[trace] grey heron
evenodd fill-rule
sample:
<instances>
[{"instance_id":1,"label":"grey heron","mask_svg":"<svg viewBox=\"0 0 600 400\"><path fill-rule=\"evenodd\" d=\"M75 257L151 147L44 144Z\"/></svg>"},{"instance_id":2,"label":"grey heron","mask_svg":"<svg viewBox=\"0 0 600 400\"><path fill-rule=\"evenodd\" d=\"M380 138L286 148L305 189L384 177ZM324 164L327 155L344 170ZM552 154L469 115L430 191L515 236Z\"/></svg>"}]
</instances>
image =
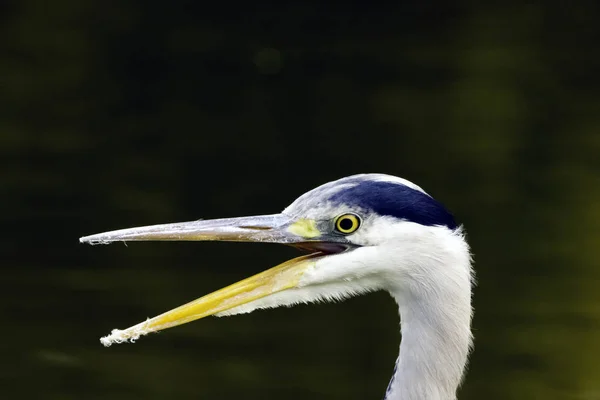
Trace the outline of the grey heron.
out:
<instances>
[{"instance_id":1,"label":"grey heron","mask_svg":"<svg viewBox=\"0 0 600 400\"><path fill-rule=\"evenodd\" d=\"M119 230L83 237L79 241L92 244L122 241L173 240L178 241L241 241L282 243L308 250L310 254L301 256L124 330L114 330L100 341L105 345L133 341L143 335L212 315L223 316L247 313L260 309L320 301L337 300L378 290L388 291L398 305L402 338L394 372L385 394L386 400L452 400L461 381L472 343L471 324L472 315L471 292L473 277L470 252L463 231L450 212L418 186L404 179L384 174L362 174L347 177L322 185L302 195L279 214L164 224Z\"/></svg>"}]
</instances>

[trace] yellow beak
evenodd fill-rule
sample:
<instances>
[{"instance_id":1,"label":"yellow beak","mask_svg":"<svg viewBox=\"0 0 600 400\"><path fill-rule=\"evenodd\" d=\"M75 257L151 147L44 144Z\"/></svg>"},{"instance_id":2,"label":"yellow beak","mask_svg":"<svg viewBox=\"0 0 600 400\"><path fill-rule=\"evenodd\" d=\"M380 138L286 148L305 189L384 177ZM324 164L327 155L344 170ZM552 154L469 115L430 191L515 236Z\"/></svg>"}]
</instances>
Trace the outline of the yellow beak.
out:
<instances>
[{"instance_id":1,"label":"yellow beak","mask_svg":"<svg viewBox=\"0 0 600 400\"><path fill-rule=\"evenodd\" d=\"M86 243L108 243L117 241L164 240L210 240L271 242L292 244L296 243L301 244L316 238L320 233L313 221L303 220L294 220L287 216L279 214L263 216L235 218L160 225L120 230L84 237L79 240ZM205 296L124 330L114 329L111 334L100 339L103 345L108 346L114 343L133 342L141 336L212 315L229 311L235 308L272 294L297 287L304 272L311 268L322 253L315 253L290 260L270 269Z\"/></svg>"},{"instance_id":2,"label":"yellow beak","mask_svg":"<svg viewBox=\"0 0 600 400\"><path fill-rule=\"evenodd\" d=\"M120 343L128 341L134 341L143 335L162 330L226 311L277 292L296 287L304 272L314 265L313 258L318 257L318 253L295 258L270 269L219 290L124 330L114 329L111 334L100 339L102 344L109 346L114 343Z\"/></svg>"}]
</instances>

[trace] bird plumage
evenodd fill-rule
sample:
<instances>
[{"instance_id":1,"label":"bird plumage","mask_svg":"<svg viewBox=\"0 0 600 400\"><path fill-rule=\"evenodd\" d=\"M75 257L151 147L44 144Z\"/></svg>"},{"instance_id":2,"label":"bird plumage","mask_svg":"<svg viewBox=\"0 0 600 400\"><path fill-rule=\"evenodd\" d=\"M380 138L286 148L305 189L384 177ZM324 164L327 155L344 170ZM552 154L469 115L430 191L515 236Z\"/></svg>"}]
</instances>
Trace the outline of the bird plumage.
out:
<instances>
[{"instance_id":1,"label":"bird plumage","mask_svg":"<svg viewBox=\"0 0 600 400\"><path fill-rule=\"evenodd\" d=\"M286 213L304 215L313 215L320 218L324 217L323 207L330 206L335 211L339 211L345 208L360 211L366 215L390 216L403 220L418 223L424 225L442 225L455 230L457 225L452 214L447 211L443 205L431 197L420 187L404 179L382 174L362 174L348 177L324 184L302 195L283 211Z\"/></svg>"},{"instance_id":2,"label":"bird plumage","mask_svg":"<svg viewBox=\"0 0 600 400\"><path fill-rule=\"evenodd\" d=\"M402 339L394 374L386 391L386 400L454 400L465 368L472 341L470 326L472 316L471 289L473 278L469 249L462 229L447 210L418 186L404 179L382 174L363 174L344 178L318 187L302 195L278 215L164 225L123 230L82 238L86 242L107 242L121 240L208 240L267 241L290 244L318 252L311 255L292 260L254 277L123 331L113 332L114 341L121 341L208 315L224 316L250 312L254 310L321 301L339 300L372 291L383 290L389 292L398 305L401 322ZM341 217L349 218L343 230L338 223Z\"/></svg>"}]
</instances>

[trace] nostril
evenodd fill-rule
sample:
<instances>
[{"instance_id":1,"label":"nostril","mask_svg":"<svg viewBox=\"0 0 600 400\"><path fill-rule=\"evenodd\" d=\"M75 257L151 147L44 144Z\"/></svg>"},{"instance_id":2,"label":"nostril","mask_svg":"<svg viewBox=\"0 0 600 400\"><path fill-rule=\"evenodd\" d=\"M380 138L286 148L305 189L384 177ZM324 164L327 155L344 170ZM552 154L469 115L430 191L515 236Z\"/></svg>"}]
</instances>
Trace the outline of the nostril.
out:
<instances>
[{"instance_id":1,"label":"nostril","mask_svg":"<svg viewBox=\"0 0 600 400\"><path fill-rule=\"evenodd\" d=\"M253 230L272 230L272 227L264 226L253 226L250 225L246 226L239 226L239 228Z\"/></svg>"}]
</instances>

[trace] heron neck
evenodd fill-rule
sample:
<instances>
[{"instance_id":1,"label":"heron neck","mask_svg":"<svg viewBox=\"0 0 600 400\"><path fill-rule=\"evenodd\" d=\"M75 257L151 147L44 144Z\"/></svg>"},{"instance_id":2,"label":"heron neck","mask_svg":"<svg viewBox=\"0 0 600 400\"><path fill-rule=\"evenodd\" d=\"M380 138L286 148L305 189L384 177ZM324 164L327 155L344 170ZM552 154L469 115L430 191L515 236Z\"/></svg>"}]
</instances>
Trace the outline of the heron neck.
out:
<instances>
[{"instance_id":1,"label":"heron neck","mask_svg":"<svg viewBox=\"0 0 600 400\"><path fill-rule=\"evenodd\" d=\"M437 284L430 282L413 282L392 294L399 306L402 337L399 356L385 396L385 400L456 400L456 391L461 381L472 340L470 329L471 311L470 282L455 282L443 280ZM468 284L468 291L455 287Z\"/></svg>"}]
</instances>

